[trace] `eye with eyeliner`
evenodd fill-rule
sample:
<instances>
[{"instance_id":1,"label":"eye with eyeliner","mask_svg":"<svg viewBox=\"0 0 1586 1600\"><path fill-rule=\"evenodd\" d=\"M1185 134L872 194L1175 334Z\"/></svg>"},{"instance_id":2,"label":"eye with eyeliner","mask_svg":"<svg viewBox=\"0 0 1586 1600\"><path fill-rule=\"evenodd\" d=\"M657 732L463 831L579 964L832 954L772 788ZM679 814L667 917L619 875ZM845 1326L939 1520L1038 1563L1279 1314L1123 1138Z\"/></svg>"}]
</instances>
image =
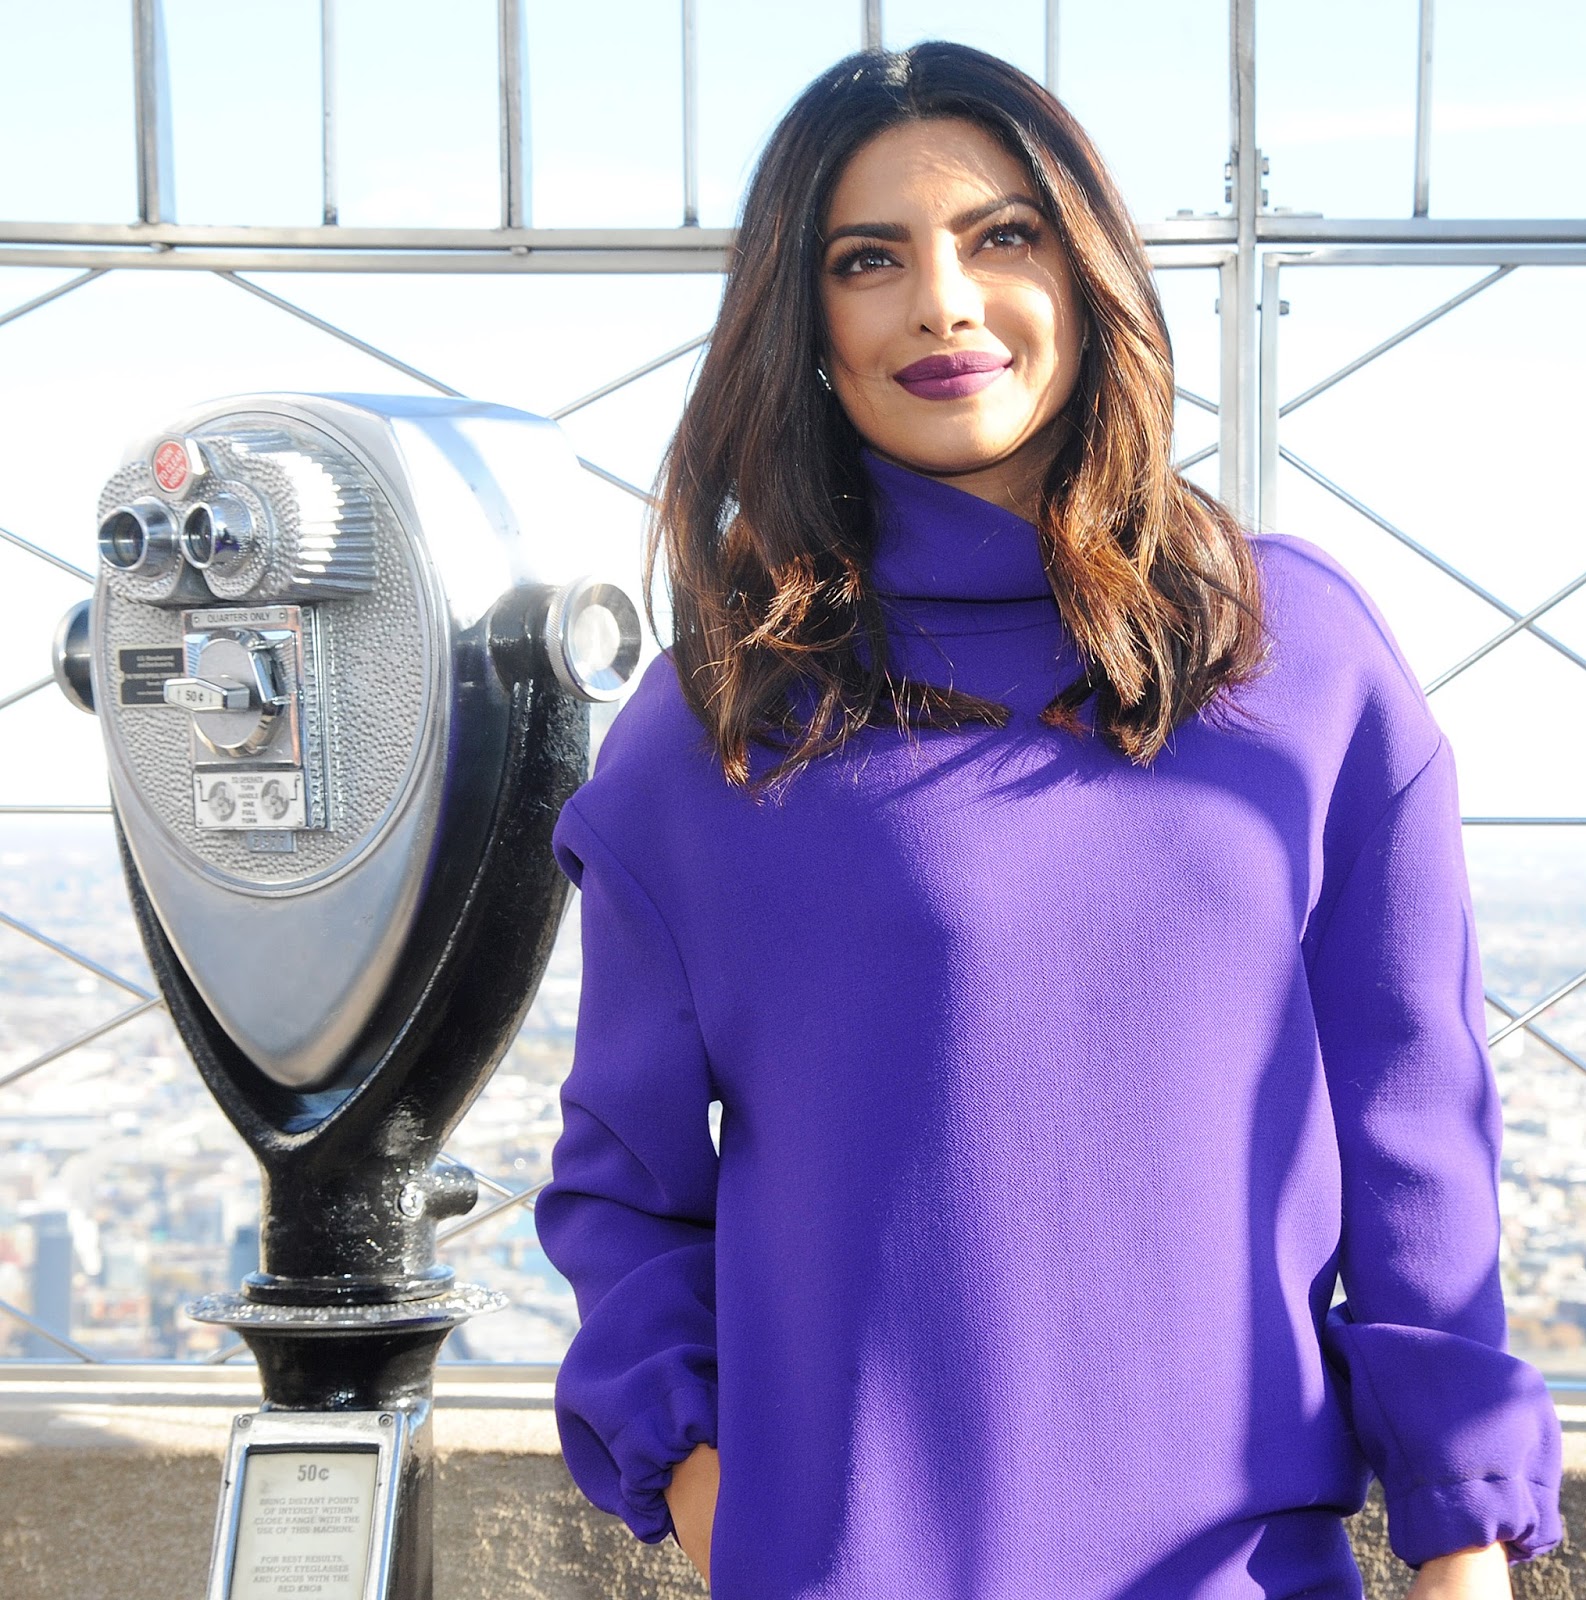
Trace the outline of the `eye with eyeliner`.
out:
<instances>
[{"instance_id":1,"label":"eye with eyeliner","mask_svg":"<svg viewBox=\"0 0 1586 1600\"><path fill-rule=\"evenodd\" d=\"M852 270L866 258L881 258L883 264L897 264L886 244L860 241L839 255L826 269L835 277L866 275L877 268L867 268L859 272ZM1041 229L1036 223L1014 219L1007 219L990 224L983 230L977 243L977 249L986 247L998 234L1014 234L1020 236L1015 244L1003 247L1008 249L1033 248L1041 241Z\"/></svg>"},{"instance_id":2,"label":"eye with eyeliner","mask_svg":"<svg viewBox=\"0 0 1586 1600\"><path fill-rule=\"evenodd\" d=\"M830 265L828 269L833 276L864 275L851 272L852 268L867 257L878 257L890 262L891 258L885 247L877 244L858 244L841 253Z\"/></svg>"}]
</instances>

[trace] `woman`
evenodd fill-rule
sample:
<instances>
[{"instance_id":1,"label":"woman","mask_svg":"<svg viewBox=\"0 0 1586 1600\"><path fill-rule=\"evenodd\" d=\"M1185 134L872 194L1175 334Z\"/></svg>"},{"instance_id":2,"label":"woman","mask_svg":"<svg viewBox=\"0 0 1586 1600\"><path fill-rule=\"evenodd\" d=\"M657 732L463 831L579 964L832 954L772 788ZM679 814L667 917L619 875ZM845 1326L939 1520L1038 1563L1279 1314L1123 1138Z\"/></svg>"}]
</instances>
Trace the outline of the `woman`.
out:
<instances>
[{"instance_id":1,"label":"woman","mask_svg":"<svg viewBox=\"0 0 1586 1600\"><path fill-rule=\"evenodd\" d=\"M583 1321L558 1375L557 1416L568 1466L587 1496L652 1543L672 1533L722 1600L1160 1600L1362 1593L1343 1525L1377 1474L1416 1599L1507 1595L1507 1566L1558 1543L1559 1428L1539 1373L1506 1353L1495 1197L1498 1119L1450 752L1379 613L1344 570L1303 539L1248 536L1171 468L1172 372L1166 329L1140 242L1083 131L1033 80L983 53L940 43L850 57L811 84L774 133L749 190L718 326L667 461L645 579L664 544L676 641L648 670L556 828L557 859L583 892L584 990L561 1135L536 1215L544 1250L575 1287ZM719 1158L707 1129L710 1102L722 1101Z\"/></svg>"}]
</instances>

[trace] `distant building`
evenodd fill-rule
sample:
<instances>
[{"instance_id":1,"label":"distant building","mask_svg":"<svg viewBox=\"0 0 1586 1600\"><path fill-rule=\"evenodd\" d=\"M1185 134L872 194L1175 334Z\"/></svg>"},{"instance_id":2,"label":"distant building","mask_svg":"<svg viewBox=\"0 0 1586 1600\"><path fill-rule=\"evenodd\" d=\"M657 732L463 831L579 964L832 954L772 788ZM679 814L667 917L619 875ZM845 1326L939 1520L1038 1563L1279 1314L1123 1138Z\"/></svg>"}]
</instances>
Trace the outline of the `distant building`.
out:
<instances>
[{"instance_id":1,"label":"distant building","mask_svg":"<svg viewBox=\"0 0 1586 1600\"><path fill-rule=\"evenodd\" d=\"M34 1320L54 1332L70 1338L72 1329L74 1252L69 1217L63 1210L36 1213L30 1220L34 1235L34 1255L31 1286L31 1314ZM39 1360L61 1359L62 1348L30 1329L24 1341L23 1358Z\"/></svg>"},{"instance_id":2,"label":"distant building","mask_svg":"<svg viewBox=\"0 0 1586 1600\"><path fill-rule=\"evenodd\" d=\"M243 1223L234 1229L228 1255L226 1282L215 1287L228 1293L238 1291L245 1277L260 1269L260 1231L257 1223Z\"/></svg>"}]
</instances>

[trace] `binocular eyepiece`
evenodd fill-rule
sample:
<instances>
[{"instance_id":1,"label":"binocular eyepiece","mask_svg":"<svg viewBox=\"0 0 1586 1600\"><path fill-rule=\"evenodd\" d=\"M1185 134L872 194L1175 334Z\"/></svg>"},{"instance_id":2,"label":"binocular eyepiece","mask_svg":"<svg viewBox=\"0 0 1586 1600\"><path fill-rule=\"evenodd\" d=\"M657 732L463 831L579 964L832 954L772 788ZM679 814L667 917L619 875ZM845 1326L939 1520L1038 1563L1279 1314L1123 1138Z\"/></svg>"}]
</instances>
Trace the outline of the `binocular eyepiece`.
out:
<instances>
[{"instance_id":1,"label":"binocular eyepiece","mask_svg":"<svg viewBox=\"0 0 1586 1600\"><path fill-rule=\"evenodd\" d=\"M172 582L171 595L197 599L200 593L191 580L182 585L184 570L200 575L205 591L216 599L231 599L246 591L249 559L261 535L255 509L236 493L219 490L212 497L175 510L161 499L145 496L113 508L100 524L98 542L101 560L110 571L134 575L148 583Z\"/></svg>"},{"instance_id":2,"label":"binocular eyepiece","mask_svg":"<svg viewBox=\"0 0 1586 1600\"><path fill-rule=\"evenodd\" d=\"M183 520L180 539L183 556L191 567L206 575L206 582L219 598L226 598L224 585L228 577L243 567L256 539L256 526L253 513L237 495L220 492L210 501L199 501L189 507Z\"/></svg>"},{"instance_id":3,"label":"binocular eyepiece","mask_svg":"<svg viewBox=\"0 0 1586 1600\"><path fill-rule=\"evenodd\" d=\"M100 556L108 565L127 572L143 570L150 574L159 574L180 558L176 524L169 508L162 501L146 498L117 509L102 522L99 532Z\"/></svg>"},{"instance_id":4,"label":"binocular eyepiece","mask_svg":"<svg viewBox=\"0 0 1586 1600\"><path fill-rule=\"evenodd\" d=\"M234 567L255 541L254 521L249 509L235 495L220 493L213 503L199 501L186 508L178 523L166 503L148 496L116 508L100 523L99 548L101 558L115 570L159 575L181 560L200 572L217 565Z\"/></svg>"}]
</instances>

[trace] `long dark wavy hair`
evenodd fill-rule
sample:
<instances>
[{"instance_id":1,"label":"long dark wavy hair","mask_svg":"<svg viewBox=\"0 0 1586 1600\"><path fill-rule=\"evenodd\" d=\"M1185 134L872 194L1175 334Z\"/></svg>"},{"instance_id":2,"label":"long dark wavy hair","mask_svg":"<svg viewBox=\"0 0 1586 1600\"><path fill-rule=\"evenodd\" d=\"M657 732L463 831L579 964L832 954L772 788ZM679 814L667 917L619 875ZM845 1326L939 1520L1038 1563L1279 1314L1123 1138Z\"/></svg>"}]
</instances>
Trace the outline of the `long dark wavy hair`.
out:
<instances>
[{"instance_id":1,"label":"long dark wavy hair","mask_svg":"<svg viewBox=\"0 0 1586 1600\"><path fill-rule=\"evenodd\" d=\"M703 724L726 778L756 797L866 726L953 728L972 722L1004 726L1010 713L1003 704L898 676L889 669L884 616L867 574L878 531L858 433L816 374L828 345L819 289L824 222L836 183L854 153L882 131L912 119L962 117L985 129L1024 166L1068 256L1090 335L1073 397L1053 425L1055 448L1037 521L1049 580L1085 670L1042 710L1043 722L1079 738L1089 734L1078 708L1095 695L1094 732L1137 765L1149 765L1179 723L1261 672L1266 649L1255 552L1231 513L1172 467L1174 384L1169 336L1147 256L1122 200L1086 134L1057 98L1009 63L963 45L929 41L900 52L865 51L843 59L803 90L770 138L746 192L717 325L660 474L644 557L645 604L653 630L656 561L663 547L673 614L672 658L685 699ZM751 780L749 740L786 752L774 767Z\"/></svg>"}]
</instances>

